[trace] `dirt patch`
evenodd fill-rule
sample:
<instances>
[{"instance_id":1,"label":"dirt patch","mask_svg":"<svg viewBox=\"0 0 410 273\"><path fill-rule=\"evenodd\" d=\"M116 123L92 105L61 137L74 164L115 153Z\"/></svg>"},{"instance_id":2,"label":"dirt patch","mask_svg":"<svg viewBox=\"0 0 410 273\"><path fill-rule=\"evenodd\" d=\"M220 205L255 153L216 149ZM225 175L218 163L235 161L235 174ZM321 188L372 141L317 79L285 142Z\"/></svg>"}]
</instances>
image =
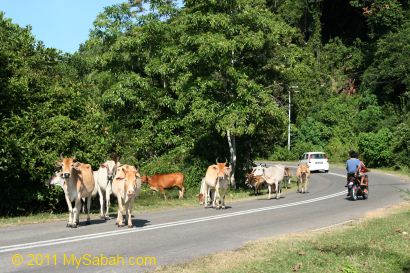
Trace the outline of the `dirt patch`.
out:
<instances>
[{"instance_id":1,"label":"dirt patch","mask_svg":"<svg viewBox=\"0 0 410 273\"><path fill-rule=\"evenodd\" d=\"M386 217L387 216L401 212L405 210L409 210L410 208L410 202L403 202L383 208L378 209L367 213L363 218L364 220L369 219Z\"/></svg>"}]
</instances>

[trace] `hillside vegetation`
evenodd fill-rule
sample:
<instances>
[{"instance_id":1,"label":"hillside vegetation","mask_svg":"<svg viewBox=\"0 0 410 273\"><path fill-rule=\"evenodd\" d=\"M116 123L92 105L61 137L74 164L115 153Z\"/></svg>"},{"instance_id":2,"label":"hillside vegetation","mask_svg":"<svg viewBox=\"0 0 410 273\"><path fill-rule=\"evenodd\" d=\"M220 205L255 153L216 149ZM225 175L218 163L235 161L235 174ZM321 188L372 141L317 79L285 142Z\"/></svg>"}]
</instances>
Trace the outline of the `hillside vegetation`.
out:
<instances>
[{"instance_id":1,"label":"hillside vegetation","mask_svg":"<svg viewBox=\"0 0 410 273\"><path fill-rule=\"evenodd\" d=\"M410 1L406 0L254 0L187 0L179 7L180 1L151 0L126 2L105 8L96 18L88 39L75 54L67 54L36 41L29 27L17 26L0 11L0 173L2 190L0 194L0 215L21 215L42 211L57 211L65 207L61 190L48 187L44 183L51 175L60 154L75 155L78 160L92 164L94 169L111 156L120 155L121 162L137 165L143 174L184 171L189 191L196 191L207 166L219 159L230 158L229 139L236 152L236 177L239 188L243 185L243 173L257 157L275 160L295 160L306 150L324 150L333 162L342 162L351 148L358 151L368 167L393 167L408 170L410 162L410 116L409 112L410 70ZM287 148L288 102L289 93L291 97L291 150Z\"/></svg>"}]
</instances>

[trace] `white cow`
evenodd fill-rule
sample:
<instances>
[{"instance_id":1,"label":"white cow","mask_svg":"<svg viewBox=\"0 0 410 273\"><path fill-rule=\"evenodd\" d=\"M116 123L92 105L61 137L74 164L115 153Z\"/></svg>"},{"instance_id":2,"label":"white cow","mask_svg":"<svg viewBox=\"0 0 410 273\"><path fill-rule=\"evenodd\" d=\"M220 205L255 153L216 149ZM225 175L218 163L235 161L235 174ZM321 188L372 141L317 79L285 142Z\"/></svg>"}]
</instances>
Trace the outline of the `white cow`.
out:
<instances>
[{"instance_id":1,"label":"white cow","mask_svg":"<svg viewBox=\"0 0 410 273\"><path fill-rule=\"evenodd\" d=\"M120 164L112 160L110 160L100 165L100 168L96 171L94 171L94 177L97 188L99 194L100 208L100 218L107 220L110 219L109 214L110 200L110 196L112 193L112 183L114 176L115 178L117 168ZM105 202L106 209L104 213L104 204Z\"/></svg>"},{"instance_id":2,"label":"white cow","mask_svg":"<svg viewBox=\"0 0 410 273\"><path fill-rule=\"evenodd\" d=\"M91 197L95 187L95 184L92 170L91 165L78 162L75 162L75 158L63 157L61 156L60 164L62 168L62 178L64 179L63 188L69 212L69 219L67 227L77 227L79 223L79 214L81 207L81 201L83 198L87 198L87 224L91 223L90 222L90 215L89 215L91 203ZM72 207L72 202L74 202L76 206Z\"/></svg>"},{"instance_id":3,"label":"white cow","mask_svg":"<svg viewBox=\"0 0 410 273\"><path fill-rule=\"evenodd\" d=\"M116 224L120 227L124 226L123 221L123 214L126 214L127 221L129 229L133 227L132 221L131 221L134 199L139 196L142 181L141 176L138 171L134 166L126 165L122 165L117 168L117 172L112 184L112 188L113 192L117 197L118 203L118 212Z\"/></svg>"},{"instance_id":4,"label":"white cow","mask_svg":"<svg viewBox=\"0 0 410 273\"><path fill-rule=\"evenodd\" d=\"M254 175L259 177L259 175L263 177L268 185L269 193L268 199L271 199L272 187L274 184L276 195L276 199L280 198L280 194L281 190L280 187L280 183L283 181L285 172L285 167L282 165L272 165L274 166L267 167L257 166L254 171Z\"/></svg>"}]
</instances>

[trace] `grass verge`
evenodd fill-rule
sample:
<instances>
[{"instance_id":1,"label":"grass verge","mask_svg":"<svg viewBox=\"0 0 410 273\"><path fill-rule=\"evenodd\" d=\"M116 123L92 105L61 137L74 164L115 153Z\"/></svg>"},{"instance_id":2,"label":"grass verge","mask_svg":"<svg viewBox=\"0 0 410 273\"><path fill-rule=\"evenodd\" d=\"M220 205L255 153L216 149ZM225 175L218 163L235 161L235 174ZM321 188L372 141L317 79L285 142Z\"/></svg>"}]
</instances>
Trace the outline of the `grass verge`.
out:
<instances>
[{"instance_id":1,"label":"grass verge","mask_svg":"<svg viewBox=\"0 0 410 273\"><path fill-rule=\"evenodd\" d=\"M410 203L406 202L392 208L380 210L364 219L350 224L310 233L289 234L280 238L271 238L250 243L237 250L220 253L196 259L188 263L161 267L156 271L161 273L176 272L182 273L217 272L254 273L271 272L309 272L313 273L326 272L360 273L365 272L391 272L410 273Z\"/></svg>"}]
</instances>

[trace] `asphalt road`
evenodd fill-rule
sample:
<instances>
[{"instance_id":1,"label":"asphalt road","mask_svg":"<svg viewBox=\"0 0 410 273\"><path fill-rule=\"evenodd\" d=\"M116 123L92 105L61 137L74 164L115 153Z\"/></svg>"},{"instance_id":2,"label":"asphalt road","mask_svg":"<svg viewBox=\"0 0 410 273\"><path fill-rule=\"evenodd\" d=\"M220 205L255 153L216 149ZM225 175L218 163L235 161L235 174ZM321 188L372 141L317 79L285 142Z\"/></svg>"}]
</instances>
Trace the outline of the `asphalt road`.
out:
<instances>
[{"instance_id":1,"label":"asphalt road","mask_svg":"<svg viewBox=\"0 0 410 273\"><path fill-rule=\"evenodd\" d=\"M342 169L331 168L329 173L312 173L309 193L299 194L293 190L285 193L281 199L266 200L266 196L259 196L252 200L225 204L229 207L225 210L205 209L201 207L177 209L141 214L135 211L134 228L117 228L112 220L105 222L95 219L89 227L84 225L84 216L80 216L81 226L76 229L68 229L62 221L45 224L37 224L0 228L0 272L127 272L151 271L155 268L152 264L161 265L183 262L199 256L237 248L252 240L283 234L319 229L362 217L368 212L403 201L403 195L399 189L410 189L410 183L398 177L374 172L369 173L370 187L368 200L350 201L346 199L345 176Z\"/></svg>"}]
</instances>

